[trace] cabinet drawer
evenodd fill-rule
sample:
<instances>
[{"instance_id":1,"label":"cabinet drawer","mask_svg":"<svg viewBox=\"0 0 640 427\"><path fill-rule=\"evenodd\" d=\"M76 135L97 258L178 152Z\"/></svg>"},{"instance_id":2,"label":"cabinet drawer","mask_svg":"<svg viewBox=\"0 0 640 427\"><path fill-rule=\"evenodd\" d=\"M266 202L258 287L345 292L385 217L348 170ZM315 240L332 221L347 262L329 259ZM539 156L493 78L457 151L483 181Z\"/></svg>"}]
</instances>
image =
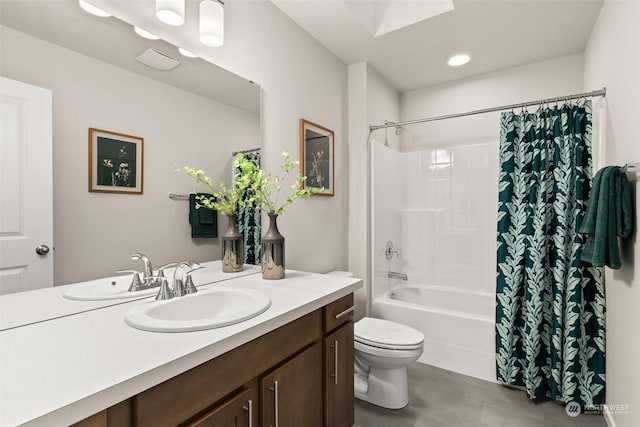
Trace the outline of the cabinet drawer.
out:
<instances>
[{"instance_id":1,"label":"cabinet drawer","mask_svg":"<svg viewBox=\"0 0 640 427\"><path fill-rule=\"evenodd\" d=\"M353 294L349 294L327 305L324 309L324 330L326 334L339 326L349 321L353 318L353 312L355 308Z\"/></svg>"}]
</instances>

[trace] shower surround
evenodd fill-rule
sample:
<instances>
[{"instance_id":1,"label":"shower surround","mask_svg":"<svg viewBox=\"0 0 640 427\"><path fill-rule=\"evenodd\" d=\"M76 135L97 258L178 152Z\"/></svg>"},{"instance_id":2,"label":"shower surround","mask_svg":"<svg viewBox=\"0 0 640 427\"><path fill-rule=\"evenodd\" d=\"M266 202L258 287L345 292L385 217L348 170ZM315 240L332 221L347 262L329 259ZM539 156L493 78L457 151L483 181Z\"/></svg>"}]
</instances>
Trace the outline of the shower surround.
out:
<instances>
[{"instance_id":1,"label":"shower surround","mask_svg":"<svg viewBox=\"0 0 640 427\"><path fill-rule=\"evenodd\" d=\"M498 143L451 147L410 152L399 152L376 142L372 142L372 294L372 310L374 316L403 323L421 331L425 336L424 352L419 361L431 365L495 382L495 289L498 153ZM399 253L389 261L385 256L386 241L392 241ZM387 278L387 271L407 273L408 281Z\"/></svg>"}]
</instances>

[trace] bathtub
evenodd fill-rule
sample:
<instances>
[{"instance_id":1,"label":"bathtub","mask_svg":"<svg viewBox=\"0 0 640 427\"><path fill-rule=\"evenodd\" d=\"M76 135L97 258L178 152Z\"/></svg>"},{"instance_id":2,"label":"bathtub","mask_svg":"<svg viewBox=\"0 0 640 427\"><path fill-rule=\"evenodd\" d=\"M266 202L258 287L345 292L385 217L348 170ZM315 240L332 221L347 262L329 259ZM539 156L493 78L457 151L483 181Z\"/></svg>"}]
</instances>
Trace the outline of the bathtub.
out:
<instances>
[{"instance_id":1,"label":"bathtub","mask_svg":"<svg viewBox=\"0 0 640 427\"><path fill-rule=\"evenodd\" d=\"M471 293L440 287L416 284L406 284L396 286L373 301L372 310L374 316L408 325L422 332L425 337L424 352L418 361L430 365L489 381L496 382L495 353L495 295L486 293Z\"/></svg>"}]
</instances>

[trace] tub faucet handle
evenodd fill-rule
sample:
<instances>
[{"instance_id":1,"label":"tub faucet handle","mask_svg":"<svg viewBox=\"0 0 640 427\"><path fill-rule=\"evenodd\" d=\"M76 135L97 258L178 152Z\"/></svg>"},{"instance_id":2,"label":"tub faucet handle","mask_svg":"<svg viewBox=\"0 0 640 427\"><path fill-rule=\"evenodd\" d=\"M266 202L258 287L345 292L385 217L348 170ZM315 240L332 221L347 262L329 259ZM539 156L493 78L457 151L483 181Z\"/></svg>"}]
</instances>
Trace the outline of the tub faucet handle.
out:
<instances>
[{"instance_id":1,"label":"tub faucet handle","mask_svg":"<svg viewBox=\"0 0 640 427\"><path fill-rule=\"evenodd\" d=\"M394 253L399 260L399 255L397 250L396 250L392 241L387 241L386 245L385 246L385 256L387 260L392 260Z\"/></svg>"}]
</instances>

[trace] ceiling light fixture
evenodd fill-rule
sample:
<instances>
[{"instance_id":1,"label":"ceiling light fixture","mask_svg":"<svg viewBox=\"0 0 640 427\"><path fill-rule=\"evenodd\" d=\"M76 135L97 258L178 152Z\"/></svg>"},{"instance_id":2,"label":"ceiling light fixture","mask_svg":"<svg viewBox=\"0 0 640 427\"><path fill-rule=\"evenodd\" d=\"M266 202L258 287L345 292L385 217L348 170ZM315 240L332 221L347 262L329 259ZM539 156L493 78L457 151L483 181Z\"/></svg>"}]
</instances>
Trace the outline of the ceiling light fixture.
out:
<instances>
[{"instance_id":1,"label":"ceiling light fixture","mask_svg":"<svg viewBox=\"0 0 640 427\"><path fill-rule=\"evenodd\" d=\"M449 58L447 62L449 66L454 67L460 66L465 64L469 62L471 58L470 55L466 54L459 54L453 56Z\"/></svg>"},{"instance_id":2,"label":"ceiling light fixture","mask_svg":"<svg viewBox=\"0 0 640 427\"><path fill-rule=\"evenodd\" d=\"M199 30L200 40L204 45L215 47L221 47L224 43L224 12L223 3L219 0L203 0L200 4L199 10L200 14Z\"/></svg>"},{"instance_id":3,"label":"ceiling light fixture","mask_svg":"<svg viewBox=\"0 0 640 427\"><path fill-rule=\"evenodd\" d=\"M156 0L156 15L159 20L171 26L180 26L184 24L185 16L185 0Z\"/></svg>"},{"instance_id":4,"label":"ceiling light fixture","mask_svg":"<svg viewBox=\"0 0 640 427\"><path fill-rule=\"evenodd\" d=\"M159 37L139 27L135 26L134 27L134 31L140 36L147 39L152 40L157 40L160 38Z\"/></svg>"},{"instance_id":5,"label":"ceiling light fixture","mask_svg":"<svg viewBox=\"0 0 640 427\"><path fill-rule=\"evenodd\" d=\"M192 58L196 58L199 56L183 48L179 47L178 49L180 54L186 57Z\"/></svg>"},{"instance_id":6,"label":"ceiling light fixture","mask_svg":"<svg viewBox=\"0 0 640 427\"><path fill-rule=\"evenodd\" d=\"M83 0L78 0L79 5L82 9L91 14L100 17L109 17L112 15L97 7L90 4Z\"/></svg>"}]
</instances>

